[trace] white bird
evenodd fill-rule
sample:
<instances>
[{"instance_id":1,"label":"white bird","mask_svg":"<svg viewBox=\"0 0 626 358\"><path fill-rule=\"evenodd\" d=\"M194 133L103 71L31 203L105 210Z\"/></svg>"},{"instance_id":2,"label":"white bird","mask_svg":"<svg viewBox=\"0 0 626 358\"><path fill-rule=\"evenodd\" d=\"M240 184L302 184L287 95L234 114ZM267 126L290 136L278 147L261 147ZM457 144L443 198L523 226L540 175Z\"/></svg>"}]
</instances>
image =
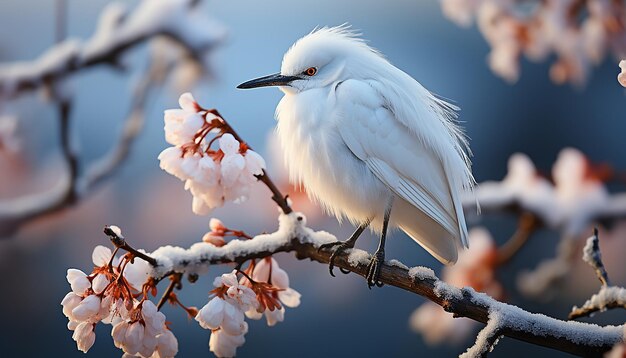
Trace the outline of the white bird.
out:
<instances>
[{"instance_id":1,"label":"white bird","mask_svg":"<svg viewBox=\"0 0 626 358\"><path fill-rule=\"evenodd\" d=\"M454 264L457 259L457 245L468 246L466 225L461 201L462 191L471 191L475 183L471 172L467 139L455 121L457 107L435 96L409 75L392 65L376 50L371 47L347 26L317 29L297 41L283 57L281 72L249 81L237 86L243 89L277 85L284 94L276 110L277 128L291 181L303 185L308 193L339 219L346 218L359 227L349 240L324 246L337 246L331 258L331 274L335 257L344 249L353 247L360 234L369 226L381 235L380 244L370 264L367 279L370 288L378 282L388 227L401 229L443 264Z\"/></svg>"}]
</instances>

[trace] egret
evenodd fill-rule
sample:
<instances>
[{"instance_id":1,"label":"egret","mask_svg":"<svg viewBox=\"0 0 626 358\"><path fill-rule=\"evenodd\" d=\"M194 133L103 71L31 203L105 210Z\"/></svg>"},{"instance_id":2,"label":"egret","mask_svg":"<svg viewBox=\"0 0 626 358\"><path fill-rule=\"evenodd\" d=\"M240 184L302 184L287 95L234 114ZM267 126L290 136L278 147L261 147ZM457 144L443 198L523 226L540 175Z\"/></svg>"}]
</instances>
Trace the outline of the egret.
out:
<instances>
[{"instance_id":1,"label":"egret","mask_svg":"<svg viewBox=\"0 0 626 358\"><path fill-rule=\"evenodd\" d=\"M240 84L237 88L244 89L276 85L284 94L276 109L277 129L291 181L304 186L308 194L339 220L346 218L358 228L348 240L327 244L321 248L334 248L329 265L331 276L335 258L343 251L354 246L357 239L368 226L380 235L379 245L368 266L367 282L369 287L382 285L378 280L385 255L385 241L389 228L400 228L433 256L444 264L454 264L457 259L457 245L468 247L467 232L461 200L464 191L471 191L475 183L470 167L468 140L456 121L458 108L434 95L409 75L394 66L346 25L316 29L296 42L284 56L280 72Z\"/></svg>"}]
</instances>

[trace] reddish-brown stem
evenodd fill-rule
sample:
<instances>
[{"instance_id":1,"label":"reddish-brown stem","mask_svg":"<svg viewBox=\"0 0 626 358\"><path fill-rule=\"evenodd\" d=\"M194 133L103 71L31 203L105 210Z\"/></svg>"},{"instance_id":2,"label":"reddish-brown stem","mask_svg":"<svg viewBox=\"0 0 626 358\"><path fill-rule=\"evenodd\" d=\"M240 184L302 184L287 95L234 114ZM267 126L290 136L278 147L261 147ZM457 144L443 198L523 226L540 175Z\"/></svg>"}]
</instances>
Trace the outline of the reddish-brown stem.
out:
<instances>
[{"instance_id":1,"label":"reddish-brown stem","mask_svg":"<svg viewBox=\"0 0 626 358\"><path fill-rule=\"evenodd\" d=\"M540 225L538 218L533 213L523 212L520 217L517 230L510 239L497 250L496 266L500 266L506 264L515 256L526 243L533 233Z\"/></svg>"},{"instance_id":2,"label":"reddish-brown stem","mask_svg":"<svg viewBox=\"0 0 626 358\"><path fill-rule=\"evenodd\" d=\"M111 241L117 248L122 249L128 252L134 256L143 259L149 263L153 266L157 266L157 261L153 258L141 252L140 252L128 245L124 238L125 237L118 236L109 226L105 226L104 233L109 237Z\"/></svg>"},{"instance_id":3,"label":"reddish-brown stem","mask_svg":"<svg viewBox=\"0 0 626 358\"><path fill-rule=\"evenodd\" d=\"M175 287L179 286L181 283L182 274L178 273L176 273L170 276L170 282L164 293L160 299L157 305L157 309L160 310L162 307L168 300Z\"/></svg>"},{"instance_id":4,"label":"reddish-brown stem","mask_svg":"<svg viewBox=\"0 0 626 358\"><path fill-rule=\"evenodd\" d=\"M272 199L281 209L284 214L288 214L294 211L290 206L287 201L287 196L283 195L267 174L264 169L262 174L255 176L258 180L265 184L272 193L273 194ZM220 118L223 123L224 131L232 134L235 139L241 143L246 143L237 133L233 128L216 109L208 109L207 112L211 113ZM247 148L252 149L251 146Z\"/></svg>"}]
</instances>

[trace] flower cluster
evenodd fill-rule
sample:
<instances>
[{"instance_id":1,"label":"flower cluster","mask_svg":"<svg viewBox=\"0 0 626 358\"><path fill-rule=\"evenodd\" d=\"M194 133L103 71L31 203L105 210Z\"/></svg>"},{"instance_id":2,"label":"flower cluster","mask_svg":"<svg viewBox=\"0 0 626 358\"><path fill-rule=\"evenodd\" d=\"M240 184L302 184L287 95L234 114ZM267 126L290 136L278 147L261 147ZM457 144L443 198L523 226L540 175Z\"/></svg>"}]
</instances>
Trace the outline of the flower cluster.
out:
<instances>
[{"instance_id":1,"label":"flower cluster","mask_svg":"<svg viewBox=\"0 0 626 358\"><path fill-rule=\"evenodd\" d=\"M117 258L108 247L98 246L92 252L93 270L89 275L78 269L69 269L66 276L72 290L62 300L63 313L69 319L68 328L74 332L72 337L76 342L79 350L87 352L95 342L95 327L98 322L113 325L112 334L116 346L129 355L144 357L162 358L175 356L178 349L177 339L165 325L165 316L157 310L153 303L145 299L145 286L151 269L148 263L140 259L134 259L129 253ZM140 300L136 299L143 294L144 298ZM111 227L118 232L119 227Z\"/></svg>"},{"instance_id":2,"label":"flower cluster","mask_svg":"<svg viewBox=\"0 0 626 358\"><path fill-rule=\"evenodd\" d=\"M442 0L442 10L447 17L461 26L469 26L475 18L480 30L492 49L488 61L493 72L510 82L514 82L519 78L520 70L519 60L522 54L531 60L540 61L555 53L557 59L550 68L550 76L553 81L560 84L568 82L580 85L586 81L591 66L601 63L609 49L616 56L623 56L626 51L626 46L622 40L625 32L626 8L621 2L606 0L588 0L584 1L564 0L533 1L532 7L526 2L504 0Z\"/></svg>"},{"instance_id":3,"label":"flower cluster","mask_svg":"<svg viewBox=\"0 0 626 358\"><path fill-rule=\"evenodd\" d=\"M461 251L457 263L453 266L448 266L443 269L442 278L445 282L457 287L471 287L477 291L486 293L496 299L501 299L504 295L503 287L497 279L495 273L496 266L497 248L494 241L488 231L482 228L475 228L469 231L470 248ZM414 311L410 319L410 323L413 330L423 335L427 343L436 344L446 341L454 343L462 343L474 330L477 322L467 319L461 319L455 318L435 303L427 302Z\"/></svg>"},{"instance_id":4,"label":"flower cluster","mask_svg":"<svg viewBox=\"0 0 626 358\"><path fill-rule=\"evenodd\" d=\"M253 319L259 319L265 315L268 326L272 326L284 320L285 309L280 305L292 308L299 306L301 296L299 292L289 287L289 278L285 270L282 269L274 258L268 257L251 266L250 272L252 280L257 283L266 283L278 289L265 292L269 294L269 298L265 296L263 291L258 291L257 295L261 298L258 309L246 311L246 317ZM241 282L254 287L246 277L242 277ZM273 303L275 309L270 309Z\"/></svg>"},{"instance_id":5,"label":"flower cluster","mask_svg":"<svg viewBox=\"0 0 626 358\"><path fill-rule=\"evenodd\" d=\"M120 315L113 327L111 333L115 346L123 350L126 355L142 357L162 358L169 357L174 357L178 351L178 343L176 338L173 334L167 327L165 323L165 315L157 310L157 307L149 300L136 301L130 310Z\"/></svg>"},{"instance_id":6,"label":"flower cluster","mask_svg":"<svg viewBox=\"0 0 626 358\"><path fill-rule=\"evenodd\" d=\"M251 308L257 307L258 303L255 293L248 287L244 285L240 285L235 271L228 274L224 274L213 281L216 288L212 291L215 295L205 306L200 309L195 319L203 328L212 330L211 337L209 342L210 350L220 357L234 357L238 347L244 344L245 340L244 336L248 330L248 325L245 321L244 312Z\"/></svg>"},{"instance_id":7,"label":"flower cluster","mask_svg":"<svg viewBox=\"0 0 626 358\"><path fill-rule=\"evenodd\" d=\"M191 192L193 196L192 211L199 215L206 215L214 208L222 206L225 201L242 202L248 198L251 185L257 180L255 176L263 174L265 162L261 156L252 150L243 142L237 140L229 127L215 111L206 110L200 107L191 94L185 93L179 97L180 109L165 110L165 137L167 142L173 145L160 153L158 157L162 169L185 182L185 189ZM220 149L215 150L210 147L217 141ZM209 134L215 135L209 139Z\"/></svg>"},{"instance_id":8,"label":"flower cluster","mask_svg":"<svg viewBox=\"0 0 626 358\"><path fill-rule=\"evenodd\" d=\"M210 349L217 357L230 357L235 356L237 348L245 344L245 335L248 331L248 325L244 318L259 319L265 314L269 327L284 320L284 305L295 308L300 302L300 294L296 291L289 287L289 279L287 273L279 267L277 262L272 258L261 259L258 264L252 263L240 280L237 276L237 271L221 275L214 280L215 289L210 292L214 295L207 304L201 308L195 318L201 327L212 330L209 345Z\"/></svg>"}]
</instances>

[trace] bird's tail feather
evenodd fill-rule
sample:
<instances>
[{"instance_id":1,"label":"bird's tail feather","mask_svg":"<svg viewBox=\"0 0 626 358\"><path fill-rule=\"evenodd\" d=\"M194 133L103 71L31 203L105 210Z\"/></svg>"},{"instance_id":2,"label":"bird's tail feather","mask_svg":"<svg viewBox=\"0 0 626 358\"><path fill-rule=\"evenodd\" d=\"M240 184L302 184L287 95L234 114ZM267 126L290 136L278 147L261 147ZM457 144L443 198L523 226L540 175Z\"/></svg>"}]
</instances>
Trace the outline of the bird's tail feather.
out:
<instances>
[{"instance_id":1,"label":"bird's tail feather","mask_svg":"<svg viewBox=\"0 0 626 358\"><path fill-rule=\"evenodd\" d=\"M397 200L393 212L395 221L400 228L438 260L446 265L450 265L456 263L458 256L457 243L459 233L451 233L421 211L410 204L403 200Z\"/></svg>"}]
</instances>

